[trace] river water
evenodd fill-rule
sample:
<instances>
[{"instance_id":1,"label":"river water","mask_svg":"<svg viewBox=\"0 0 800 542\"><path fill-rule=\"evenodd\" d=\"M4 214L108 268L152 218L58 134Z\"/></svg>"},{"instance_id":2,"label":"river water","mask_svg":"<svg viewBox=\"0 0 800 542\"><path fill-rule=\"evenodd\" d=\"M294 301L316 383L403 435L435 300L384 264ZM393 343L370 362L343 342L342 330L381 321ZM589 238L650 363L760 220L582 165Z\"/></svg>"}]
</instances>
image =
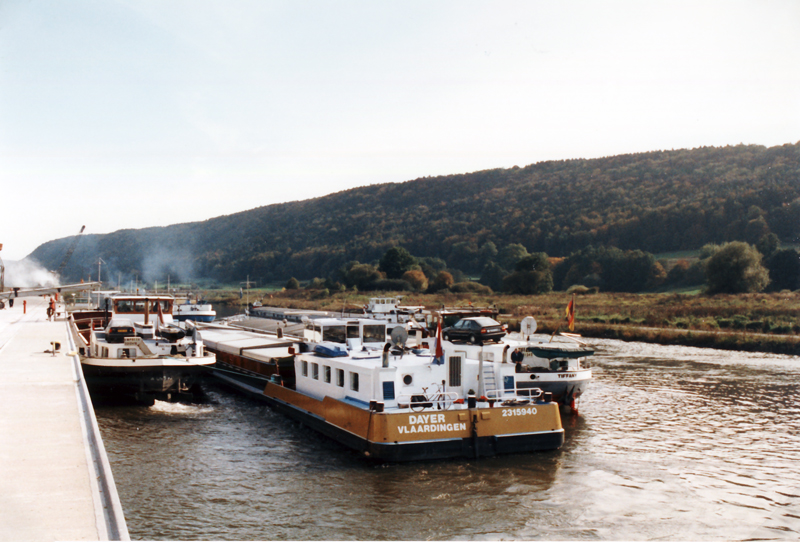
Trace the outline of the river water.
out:
<instances>
[{"instance_id":1,"label":"river water","mask_svg":"<svg viewBox=\"0 0 800 542\"><path fill-rule=\"evenodd\" d=\"M595 380L581 401L579 417L565 416L566 443L559 451L482 459L376 465L257 402L210 385L207 403L196 405L157 403L152 407L97 407L97 415L132 539L165 540L508 540L709 540L798 539L800 535L800 358L592 339L598 353L593 358Z\"/></svg>"}]
</instances>

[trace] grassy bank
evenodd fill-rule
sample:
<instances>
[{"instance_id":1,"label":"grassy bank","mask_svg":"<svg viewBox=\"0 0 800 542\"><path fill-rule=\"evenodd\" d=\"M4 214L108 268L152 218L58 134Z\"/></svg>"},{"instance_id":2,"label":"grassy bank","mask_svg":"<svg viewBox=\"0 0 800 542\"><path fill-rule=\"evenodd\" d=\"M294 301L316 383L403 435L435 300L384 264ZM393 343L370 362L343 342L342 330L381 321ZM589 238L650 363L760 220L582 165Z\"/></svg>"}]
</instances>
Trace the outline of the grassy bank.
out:
<instances>
[{"instance_id":1,"label":"grassy bank","mask_svg":"<svg viewBox=\"0 0 800 542\"><path fill-rule=\"evenodd\" d=\"M733 350L756 351L800 355L800 293L787 292L783 293L704 296L683 294L623 294L601 293L575 296L576 316L575 331L587 337L598 337L666 344L677 344ZM408 294L403 299L403 304L420 305L433 309L443 306L494 306L501 312L500 319L515 329L524 316L534 315L542 332L551 332L563 325L566 307L571 297L563 292L537 296L448 294ZM250 290L249 301L259 300L265 305L296 308L337 311L365 306L375 294L346 292L331 294L325 290L265 291ZM213 290L205 293L211 303L244 304L246 299L240 299L238 291Z\"/></svg>"}]
</instances>

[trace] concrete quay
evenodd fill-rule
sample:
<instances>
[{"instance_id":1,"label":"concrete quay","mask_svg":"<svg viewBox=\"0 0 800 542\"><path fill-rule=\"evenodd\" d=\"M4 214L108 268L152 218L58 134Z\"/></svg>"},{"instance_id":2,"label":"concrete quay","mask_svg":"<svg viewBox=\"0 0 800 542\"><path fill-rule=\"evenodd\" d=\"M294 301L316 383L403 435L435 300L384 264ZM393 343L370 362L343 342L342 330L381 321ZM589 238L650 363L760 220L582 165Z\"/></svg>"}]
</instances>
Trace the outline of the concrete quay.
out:
<instances>
[{"instance_id":1,"label":"concrete quay","mask_svg":"<svg viewBox=\"0 0 800 542\"><path fill-rule=\"evenodd\" d=\"M23 298L16 299L13 307L0 310L0 462L0 541L39 540L129 540L124 516L78 359L64 320L49 322L46 315L47 299L32 297L27 299L27 311L23 314ZM53 352L52 342L60 342L60 350Z\"/></svg>"}]
</instances>

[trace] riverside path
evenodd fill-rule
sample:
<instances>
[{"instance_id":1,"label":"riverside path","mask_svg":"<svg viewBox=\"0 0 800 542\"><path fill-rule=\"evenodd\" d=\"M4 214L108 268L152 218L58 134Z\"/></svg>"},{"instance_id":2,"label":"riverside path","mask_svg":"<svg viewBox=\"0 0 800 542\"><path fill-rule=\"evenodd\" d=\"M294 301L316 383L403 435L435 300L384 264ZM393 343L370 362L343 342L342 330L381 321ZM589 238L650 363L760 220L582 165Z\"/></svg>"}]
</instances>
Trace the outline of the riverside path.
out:
<instances>
[{"instance_id":1,"label":"riverside path","mask_svg":"<svg viewBox=\"0 0 800 542\"><path fill-rule=\"evenodd\" d=\"M41 297L26 298L26 311L20 298L12 306L0 311L0 472L0 540L129 540L128 531L78 359L65 320L47 321L48 300Z\"/></svg>"}]
</instances>

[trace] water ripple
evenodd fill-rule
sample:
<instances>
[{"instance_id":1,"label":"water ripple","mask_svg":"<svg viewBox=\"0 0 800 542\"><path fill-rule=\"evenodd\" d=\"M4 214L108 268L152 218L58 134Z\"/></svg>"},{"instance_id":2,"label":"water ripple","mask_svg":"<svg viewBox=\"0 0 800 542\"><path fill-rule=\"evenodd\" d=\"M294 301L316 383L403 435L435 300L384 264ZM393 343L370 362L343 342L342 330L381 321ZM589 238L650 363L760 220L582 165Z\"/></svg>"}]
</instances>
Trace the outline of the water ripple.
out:
<instances>
[{"instance_id":1,"label":"water ripple","mask_svg":"<svg viewBox=\"0 0 800 542\"><path fill-rule=\"evenodd\" d=\"M152 407L98 408L97 414L133 539L403 540L444 539L466 540L724 540L797 539L800 534L800 393L800 358L606 341L593 341L598 352L593 363L596 380L580 401L580 417L565 416L566 443L560 451L488 459L376 465L260 404L211 387L209 403L189 406L158 403Z\"/></svg>"}]
</instances>

